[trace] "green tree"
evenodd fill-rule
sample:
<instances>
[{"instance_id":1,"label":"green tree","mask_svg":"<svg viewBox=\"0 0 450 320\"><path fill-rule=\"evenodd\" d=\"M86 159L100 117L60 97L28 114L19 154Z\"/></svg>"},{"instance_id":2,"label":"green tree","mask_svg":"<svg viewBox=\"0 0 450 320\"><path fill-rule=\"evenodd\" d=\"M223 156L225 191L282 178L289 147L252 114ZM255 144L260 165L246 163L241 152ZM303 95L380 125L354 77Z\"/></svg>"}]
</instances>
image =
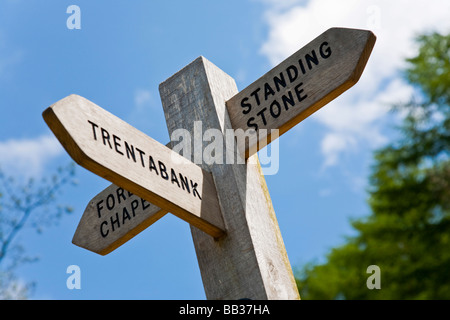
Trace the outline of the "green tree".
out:
<instances>
[{"instance_id":1,"label":"green tree","mask_svg":"<svg viewBox=\"0 0 450 320\"><path fill-rule=\"evenodd\" d=\"M417 56L407 60L408 65L404 73L406 80L419 91L419 97L403 104L395 105L393 109L405 115L400 128L400 136L398 140L375 152L375 160L369 182L369 203L372 212L368 217L351 222L358 236L349 237L343 246L330 250L325 263L320 265L307 264L297 273L297 282L303 299L450 299L450 119L450 36L432 33L418 37L419 50ZM369 290L365 284L368 278L367 267L371 265L378 265L381 271L381 290Z\"/></svg>"},{"instance_id":2,"label":"green tree","mask_svg":"<svg viewBox=\"0 0 450 320\"><path fill-rule=\"evenodd\" d=\"M74 183L73 179L75 166L71 163L69 166L60 168L50 179L44 178L38 182L32 178L25 182L11 176L7 176L0 170L0 299L26 299L34 286L34 282L26 283L18 280L15 271L18 266L24 263L35 262L39 258L28 255L18 237L21 232L27 229L33 229L40 234L47 227L58 222L59 218L65 213L69 213L73 211L69 206L55 205L56 197L62 187L70 182Z\"/></svg>"}]
</instances>

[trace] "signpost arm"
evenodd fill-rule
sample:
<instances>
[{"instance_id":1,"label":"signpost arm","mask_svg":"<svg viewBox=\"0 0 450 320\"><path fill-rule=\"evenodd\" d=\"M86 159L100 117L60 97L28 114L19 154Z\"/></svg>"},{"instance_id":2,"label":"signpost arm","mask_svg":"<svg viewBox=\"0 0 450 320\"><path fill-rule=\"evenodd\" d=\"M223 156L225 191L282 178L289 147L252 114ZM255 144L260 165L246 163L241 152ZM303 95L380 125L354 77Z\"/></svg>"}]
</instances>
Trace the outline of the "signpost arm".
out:
<instances>
[{"instance_id":1,"label":"signpost arm","mask_svg":"<svg viewBox=\"0 0 450 320\"><path fill-rule=\"evenodd\" d=\"M271 201L256 153L243 164L198 164L204 169L212 173L216 186L227 235L217 240L196 228L191 226L191 230L207 299L300 299L299 295ZM203 140L195 128L201 120L202 133L208 129L220 129L224 134L227 129L232 129L225 102L238 92L235 81L221 70L204 58L200 57L160 85L161 98L170 135L177 129L182 128L190 132L196 144ZM209 142L201 142L205 144L200 148L196 145L193 149L202 151ZM227 148L224 143L223 156ZM196 161L193 153L191 161Z\"/></svg>"}]
</instances>

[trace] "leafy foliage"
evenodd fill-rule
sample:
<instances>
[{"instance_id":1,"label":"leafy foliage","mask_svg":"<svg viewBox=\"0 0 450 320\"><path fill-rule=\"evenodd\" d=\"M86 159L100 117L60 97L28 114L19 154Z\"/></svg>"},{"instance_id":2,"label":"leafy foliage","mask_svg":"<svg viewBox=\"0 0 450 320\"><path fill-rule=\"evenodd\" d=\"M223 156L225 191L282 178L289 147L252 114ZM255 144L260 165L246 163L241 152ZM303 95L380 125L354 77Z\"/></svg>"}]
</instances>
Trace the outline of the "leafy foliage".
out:
<instances>
[{"instance_id":1,"label":"leafy foliage","mask_svg":"<svg viewBox=\"0 0 450 320\"><path fill-rule=\"evenodd\" d=\"M37 261L37 257L31 257L27 255L22 245L17 239L18 234L25 229L33 229L40 234L45 228L57 223L63 214L72 212L72 207L58 205L55 210L53 205L56 200L56 196L60 191L63 186L71 182L74 183L73 179L75 167L73 163L68 166L60 169L48 181L45 177L42 181L37 182L32 178L25 183L18 182L14 177L7 177L4 173L0 171L0 299L26 298L28 293L33 286L33 283L26 284L17 280L14 271L20 264Z\"/></svg>"},{"instance_id":2,"label":"leafy foliage","mask_svg":"<svg viewBox=\"0 0 450 320\"><path fill-rule=\"evenodd\" d=\"M369 201L372 212L370 216L352 222L352 226L358 231L358 235L347 239L346 244L331 251L323 265L306 265L298 274L298 285L303 299L450 299L450 194L450 36L433 33L417 37L420 48L417 56L407 60L408 66L404 73L406 78L420 93L420 98L413 99L407 103L394 106L395 110L405 115L402 126L400 139L375 152L375 161L370 178ZM368 290L366 280L371 275L366 273L367 266L377 264L381 271L381 290Z\"/></svg>"}]
</instances>

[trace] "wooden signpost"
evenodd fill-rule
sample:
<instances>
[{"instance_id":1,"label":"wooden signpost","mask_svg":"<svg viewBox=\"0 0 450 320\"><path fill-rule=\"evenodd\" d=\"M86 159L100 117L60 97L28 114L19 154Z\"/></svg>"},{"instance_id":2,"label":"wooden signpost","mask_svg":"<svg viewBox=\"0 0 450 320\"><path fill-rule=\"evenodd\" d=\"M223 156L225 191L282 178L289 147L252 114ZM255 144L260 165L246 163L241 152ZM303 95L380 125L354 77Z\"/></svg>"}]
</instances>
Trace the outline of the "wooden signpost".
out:
<instances>
[{"instance_id":1,"label":"wooden signpost","mask_svg":"<svg viewBox=\"0 0 450 320\"><path fill-rule=\"evenodd\" d=\"M80 165L87 169L159 207L163 208L207 233L216 238L224 235L224 228L214 184L211 174L108 112L86 99L76 95L70 95L56 103L43 112L43 117L48 125L72 158ZM123 213L120 220L124 225L128 217Z\"/></svg>"},{"instance_id":2,"label":"wooden signpost","mask_svg":"<svg viewBox=\"0 0 450 320\"><path fill-rule=\"evenodd\" d=\"M104 255L120 246L169 212L187 221L190 225L207 299L300 299L269 194L256 152L272 140L271 130L278 129L280 135L358 82L375 42L375 37L370 31L338 28L331 28L239 93L233 79L203 57L197 59L160 85L160 93L169 133L181 128L195 136L195 122L201 121L204 129L219 129L223 134L228 130L245 130L256 137L234 154L249 159L244 163L193 163L195 155L191 155L192 159L186 159L84 98L74 95L65 98L48 108L43 115L46 122L75 161L85 168L114 183L90 201L75 233L73 243L94 252ZM203 145L193 147L201 152L207 142L201 141ZM225 144L222 152L230 152Z\"/></svg>"},{"instance_id":3,"label":"wooden signpost","mask_svg":"<svg viewBox=\"0 0 450 320\"><path fill-rule=\"evenodd\" d=\"M131 193L116 185L112 184L92 199L86 208L79 223L71 243L101 255L105 255L113 251L145 229L165 215L167 211L162 209ZM165 146L170 147L170 143Z\"/></svg>"},{"instance_id":4,"label":"wooden signpost","mask_svg":"<svg viewBox=\"0 0 450 320\"><path fill-rule=\"evenodd\" d=\"M271 130L278 129L278 137L353 86L360 78L374 45L376 38L371 31L341 28L331 28L292 55L270 71L226 102L232 126L235 130L240 129L244 130L253 129L256 136L245 147L246 158L251 155L272 141Z\"/></svg>"},{"instance_id":5,"label":"wooden signpost","mask_svg":"<svg viewBox=\"0 0 450 320\"><path fill-rule=\"evenodd\" d=\"M101 255L105 255L111 252L135 236L165 215L168 211L164 210L129 192L113 184L95 197L90 201L80 221L73 238L72 243L83 248Z\"/></svg>"}]
</instances>

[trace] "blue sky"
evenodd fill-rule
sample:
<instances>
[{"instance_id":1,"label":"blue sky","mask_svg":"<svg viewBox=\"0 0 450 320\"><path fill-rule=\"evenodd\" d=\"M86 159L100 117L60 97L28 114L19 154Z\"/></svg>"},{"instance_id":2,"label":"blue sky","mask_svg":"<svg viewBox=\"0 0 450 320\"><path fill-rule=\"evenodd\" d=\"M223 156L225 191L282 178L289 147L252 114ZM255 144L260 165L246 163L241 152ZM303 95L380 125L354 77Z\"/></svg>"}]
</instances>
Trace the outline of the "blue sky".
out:
<instances>
[{"instance_id":1,"label":"blue sky","mask_svg":"<svg viewBox=\"0 0 450 320\"><path fill-rule=\"evenodd\" d=\"M389 126L399 119L389 112L389 104L407 100L413 92L402 80L400 73L404 58L414 54L414 36L419 32L432 30L450 32L449 1L433 1L433 7L426 1L334 1L330 0L298 1L253 0L243 1L123 1L0 0L0 164L7 174L24 177L42 177L50 175L56 167L71 161L45 124L41 115L45 108L72 93L81 95L121 118L163 144L169 141L158 89L160 83L201 55L205 57L234 78L240 91L291 54L329 28L336 26L370 29L379 37L372 55L359 83L353 88L281 137L279 173L265 177L291 263L294 269L313 260L321 261L330 248L343 242L344 236L353 234L348 219L368 215L366 190L373 150L387 143L395 134ZM77 166L78 185L66 187L57 202L72 205L76 211L40 235L26 229L17 240L23 243L28 253L40 257L39 262L22 266L17 272L22 281L35 281L37 285L32 298L39 299L205 299L204 292L188 224L169 214L113 253L103 257L72 245L71 240L87 202L110 183ZM81 290L70 290L66 288L67 267L74 264L81 267ZM65 24L69 16L66 11L71 4L81 8L81 30L69 30Z\"/></svg>"}]
</instances>

